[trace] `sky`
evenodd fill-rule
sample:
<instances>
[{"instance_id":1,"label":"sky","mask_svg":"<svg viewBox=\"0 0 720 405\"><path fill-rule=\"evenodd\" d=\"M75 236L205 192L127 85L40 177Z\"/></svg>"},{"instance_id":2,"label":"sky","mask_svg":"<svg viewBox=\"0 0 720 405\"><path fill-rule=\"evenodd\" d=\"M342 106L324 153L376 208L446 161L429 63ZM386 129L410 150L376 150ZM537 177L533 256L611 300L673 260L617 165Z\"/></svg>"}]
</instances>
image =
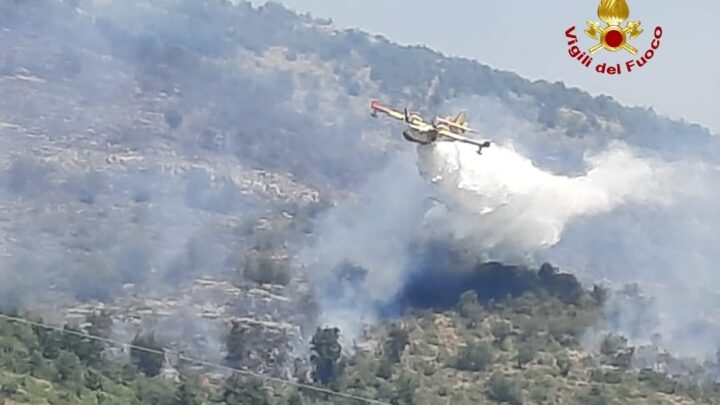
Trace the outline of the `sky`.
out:
<instances>
[{"instance_id":1,"label":"sky","mask_svg":"<svg viewBox=\"0 0 720 405\"><path fill-rule=\"evenodd\" d=\"M641 69L618 76L601 75L569 57L565 31L574 24L583 50L590 48L595 42L583 33L586 20L598 21L597 12L598 1L547 0L542 2L527 0L500 1L472 0L448 0L442 1L412 0L280 0L282 4L302 13L310 12L313 17L331 18L338 28L358 28L374 34L381 34L399 44L424 44L447 55L468 57L502 70L513 71L526 78L561 81L572 87L578 87L594 95L605 94L628 106L651 106L660 114L700 124L720 134L720 74L720 55L715 51L715 25L720 15L720 1L696 0L692 2L629 0L630 20L639 20L645 31L630 43L641 51L636 57L626 52L612 53L602 51L595 56L595 62L605 61L624 64L627 60L639 58L650 46L654 28L661 25L663 34L655 56Z\"/></svg>"}]
</instances>

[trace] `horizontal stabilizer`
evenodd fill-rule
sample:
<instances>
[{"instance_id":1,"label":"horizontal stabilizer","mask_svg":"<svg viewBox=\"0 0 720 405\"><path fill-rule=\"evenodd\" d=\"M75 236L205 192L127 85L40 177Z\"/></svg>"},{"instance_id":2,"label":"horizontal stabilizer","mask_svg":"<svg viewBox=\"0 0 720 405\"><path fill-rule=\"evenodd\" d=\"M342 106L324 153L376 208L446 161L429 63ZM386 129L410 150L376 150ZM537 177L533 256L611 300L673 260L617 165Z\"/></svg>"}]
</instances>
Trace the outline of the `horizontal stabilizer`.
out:
<instances>
[{"instance_id":1,"label":"horizontal stabilizer","mask_svg":"<svg viewBox=\"0 0 720 405\"><path fill-rule=\"evenodd\" d=\"M450 127L466 132L477 133L477 131L471 128L463 121L463 123L461 124L452 120L448 120L447 118L438 118L437 121Z\"/></svg>"}]
</instances>

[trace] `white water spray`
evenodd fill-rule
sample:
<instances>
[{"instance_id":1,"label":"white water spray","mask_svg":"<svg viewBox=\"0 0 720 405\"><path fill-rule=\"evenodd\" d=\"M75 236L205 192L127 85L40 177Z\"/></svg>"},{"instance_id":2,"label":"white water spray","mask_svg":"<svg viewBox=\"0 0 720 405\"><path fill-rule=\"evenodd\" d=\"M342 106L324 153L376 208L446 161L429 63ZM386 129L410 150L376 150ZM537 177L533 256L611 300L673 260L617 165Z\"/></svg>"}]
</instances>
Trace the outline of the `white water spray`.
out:
<instances>
[{"instance_id":1,"label":"white water spray","mask_svg":"<svg viewBox=\"0 0 720 405\"><path fill-rule=\"evenodd\" d=\"M614 144L605 152L586 158L588 168L585 174L577 176L558 175L541 169L515 151L511 146L493 145L478 156L475 146L446 142L418 149L418 167L424 178L434 185L438 198L447 208L446 215L435 216L432 224L433 228L443 230L456 240L467 240L476 248L502 255L501 259L507 259L507 254L522 255L557 244L567 224L576 218L606 213L621 205L630 204L668 204L671 197L663 180L669 174L669 169L653 161L636 157L626 145Z\"/></svg>"}]
</instances>

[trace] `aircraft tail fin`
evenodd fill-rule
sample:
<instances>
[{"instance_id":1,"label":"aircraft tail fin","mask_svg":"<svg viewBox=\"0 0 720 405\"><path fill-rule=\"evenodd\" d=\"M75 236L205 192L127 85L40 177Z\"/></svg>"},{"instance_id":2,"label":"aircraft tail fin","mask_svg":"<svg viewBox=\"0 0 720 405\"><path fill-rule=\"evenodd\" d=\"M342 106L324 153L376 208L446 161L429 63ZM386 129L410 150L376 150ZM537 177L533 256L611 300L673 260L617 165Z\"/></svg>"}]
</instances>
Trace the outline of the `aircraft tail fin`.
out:
<instances>
[{"instance_id":1,"label":"aircraft tail fin","mask_svg":"<svg viewBox=\"0 0 720 405\"><path fill-rule=\"evenodd\" d=\"M466 123L466 112L464 111L460 111L454 119L454 123L460 125L460 126L464 126Z\"/></svg>"}]
</instances>

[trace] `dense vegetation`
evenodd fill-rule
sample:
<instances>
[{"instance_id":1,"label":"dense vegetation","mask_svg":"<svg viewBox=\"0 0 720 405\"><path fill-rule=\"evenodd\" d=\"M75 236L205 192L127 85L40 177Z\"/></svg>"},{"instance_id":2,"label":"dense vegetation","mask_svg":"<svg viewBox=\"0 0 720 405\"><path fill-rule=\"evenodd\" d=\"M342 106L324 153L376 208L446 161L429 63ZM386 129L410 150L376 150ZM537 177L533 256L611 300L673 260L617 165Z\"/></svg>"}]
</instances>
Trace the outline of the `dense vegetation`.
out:
<instances>
[{"instance_id":1,"label":"dense vegetation","mask_svg":"<svg viewBox=\"0 0 720 405\"><path fill-rule=\"evenodd\" d=\"M602 303L608 293L597 287L591 291L575 290L569 280L548 265L536 273L523 269L507 270L517 279L539 277L546 281L527 290L521 287L503 299L480 300L476 289L463 293L452 308L445 310L415 310L394 321L378 325L370 332L376 343L376 348L341 348L339 328L318 329L312 339L308 356L311 366L310 372L294 375L298 382L398 405L447 403L458 404L496 403L527 404L587 403L596 404L649 404L716 403L720 398L720 384L701 379L714 364L687 364L685 377L671 377L661 370L673 361L672 357L656 358L653 364L638 367L634 359L635 351L621 335L604 335L595 351L588 351L583 342L590 327L603 320ZM353 404L358 402L303 388L293 388L241 375L231 375L221 381L208 380L204 371L183 360L171 365L151 333L138 335L132 343L153 351L131 349L126 357L97 341L73 334L2 320L0 326L0 395L22 403L83 404L314 404ZM243 328L235 323L228 330L226 341L227 364L242 368L246 346ZM66 326L71 332L107 336L112 324L107 316L98 314L89 317L82 330ZM179 375L166 371L177 370Z\"/></svg>"}]
</instances>

